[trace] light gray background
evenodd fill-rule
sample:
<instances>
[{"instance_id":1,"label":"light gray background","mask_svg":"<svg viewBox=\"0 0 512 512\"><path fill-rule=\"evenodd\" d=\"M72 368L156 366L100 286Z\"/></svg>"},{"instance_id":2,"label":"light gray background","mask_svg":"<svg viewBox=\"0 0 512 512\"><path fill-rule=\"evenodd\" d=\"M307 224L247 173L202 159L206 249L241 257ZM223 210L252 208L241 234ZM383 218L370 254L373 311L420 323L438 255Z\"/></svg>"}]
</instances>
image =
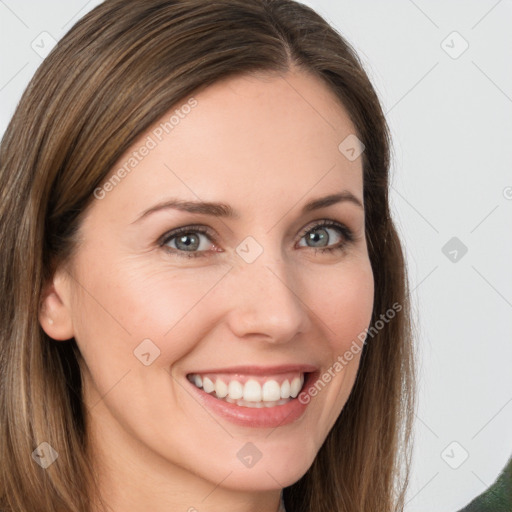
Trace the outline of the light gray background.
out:
<instances>
[{"instance_id":1,"label":"light gray background","mask_svg":"<svg viewBox=\"0 0 512 512\"><path fill-rule=\"evenodd\" d=\"M415 461L407 507L407 512L457 511L496 479L512 452L512 166L512 1L503 0L457 1L395 0L386 2L346 0L310 0L305 2L323 15L356 47L382 100L394 140L391 199L395 217L406 249L416 317L420 360L420 390L416 429ZM70 0L66 1L0 0L0 134L5 129L22 92L54 38L58 40L81 17L101 1ZM456 245L441 250L452 237L457 237ZM469 249L464 256L460 250L460 242Z\"/></svg>"}]
</instances>

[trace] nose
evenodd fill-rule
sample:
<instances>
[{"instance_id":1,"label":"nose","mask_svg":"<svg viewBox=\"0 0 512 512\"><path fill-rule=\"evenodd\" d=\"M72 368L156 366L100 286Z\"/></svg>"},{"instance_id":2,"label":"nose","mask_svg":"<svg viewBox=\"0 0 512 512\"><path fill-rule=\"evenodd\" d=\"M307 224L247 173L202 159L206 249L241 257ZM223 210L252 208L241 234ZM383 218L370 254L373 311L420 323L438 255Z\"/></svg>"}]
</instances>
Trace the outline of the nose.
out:
<instances>
[{"instance_id":1,"label":"nose","mask_svg":"<svg viewBox=\"0 0 512 512\"><path fill-rule=\"evenodd\" d=\"M306 303L305 290L301 288L301 280L293 273L291 268L281 259L266 257L265 253L252 263L240 262L229 274L229 311L227 315L227 322L232 332L239 337L261 338L268 342L277 343L284 343L305 332L309 329L311 312Z\"/></svg>"}]
</instances>

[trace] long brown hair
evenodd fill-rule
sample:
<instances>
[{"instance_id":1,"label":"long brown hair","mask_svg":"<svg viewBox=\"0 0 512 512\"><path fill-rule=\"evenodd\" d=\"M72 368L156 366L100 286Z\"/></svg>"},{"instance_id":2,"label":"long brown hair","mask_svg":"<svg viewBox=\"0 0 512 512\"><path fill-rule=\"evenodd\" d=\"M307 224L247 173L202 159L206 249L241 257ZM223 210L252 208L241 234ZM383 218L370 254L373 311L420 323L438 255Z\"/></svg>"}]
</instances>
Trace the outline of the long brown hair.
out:
<instances>
[{"instance_id":1,"label":"long brown hair","mask_svg":"<svg viewBox=\"0 0 512 512\"><path fill-rule=\"evenodd\" d=\"M40 66L24 94L2 140L0 151L0 238L1 242L0 355L1 375L0 398L0 506L4 511L31 512L57 510L85 512L91 509L89 490L95 479L87 456L79 358L75 340L58 344L44 333L38 319L42 288L59 264L67 262L76 246L75 234L93 194L128 147L163 114L196 91L229 76L262 71L285 73L292 64L321 78L345 107L365 148L363 155L364 198L368 249L375 280L375 290L372 326L394 303L401 306L395 317L366 342L362 351L359 371L352 393L311 467L299 481L283 490L288 512L387 512L403 510L411 456L410 436L414 411L414 356L406 268L401 245L389 213L388 190L390 155L389 133L379 100L354 50L336 30L310 8L290 0L144 0L108 0L87 14L66 34ZM59 452L58 462L44 470L31 459L32 451L45 441Z\"/></svg>"}]
</instances>

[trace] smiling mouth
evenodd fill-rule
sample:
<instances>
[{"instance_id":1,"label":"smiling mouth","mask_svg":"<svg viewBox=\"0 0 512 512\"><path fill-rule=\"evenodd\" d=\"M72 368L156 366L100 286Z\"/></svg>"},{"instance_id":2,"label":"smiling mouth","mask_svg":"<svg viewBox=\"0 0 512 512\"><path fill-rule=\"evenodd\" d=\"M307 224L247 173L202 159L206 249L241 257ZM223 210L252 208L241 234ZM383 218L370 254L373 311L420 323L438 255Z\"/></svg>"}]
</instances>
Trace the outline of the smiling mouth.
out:
<instances>
[{"instance_id":1,"label":"smiling mouth","mask_svg":"<svg viewBox=\"0 0 512 512\"><path fill-rule=\"evenodd\" d=\"M229 374L187 374L187 379L198 388L216 399L243 407L254 408L273 407L285 405L297 397L302 390L309 374L308 372L289 372L269 377L253 375Z\"/></svg>"}]
</instances>

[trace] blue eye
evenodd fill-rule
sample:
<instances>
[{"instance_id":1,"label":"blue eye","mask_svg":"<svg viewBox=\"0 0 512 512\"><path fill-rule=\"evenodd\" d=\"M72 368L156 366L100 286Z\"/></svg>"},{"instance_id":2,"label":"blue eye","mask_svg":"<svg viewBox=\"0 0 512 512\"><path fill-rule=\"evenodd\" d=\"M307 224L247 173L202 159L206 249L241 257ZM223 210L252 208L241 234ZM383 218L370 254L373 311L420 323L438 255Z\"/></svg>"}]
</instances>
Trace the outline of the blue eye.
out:
<instances>
[{"instance_id":1,"label":"blue eye","mask_svg":"<svg viewBox=\"0 0 512 512\"><path fill-rule=\"evenodd\" d=\"M202 257L212 252L221 252L215 244L215 240L214 236L209 229L203 226L192 226L194 225L177 228L164 235L159 243L168 253L182 257L192 258L195 257ZM305 244L299 242L298 247L306 247L322 253L343 250L348 243L353 242L354 238L352 231L345 226L337 222L328 220L323 220L304 230L301 235L300 240L304 239ZM214 247L216 250L208 250L209 245Z\"/></svg>"},{"instance_id":2,"label":"blue eye","mask_svg":"<svg viewBox=\"0 0 512 512\"><path fill-rule=\"evenodd\" d=\"M204 256L200 253L208 252L207 247L209 242L204 242L201 237L208 239L214 238L210 234L208 229L206 229L202 226L188 226L186 227L178 228L166 234L161 244L169 253L184 257L193 257Z\"/></svg>"},{"instance_id":3,"label":"blue eye","mask_svg":"<svg viewBox=\"0 0 512 512\"><path fill-rule=\"evenodd\" d=\"M309 247L321 252L330 252L344 249L346 244L353 241L353 233L345 226L336 222L325 220L304 231L301 238L305 239L306 245L298 245L304 247L304 246ZM334 240L338 237L338 241Z\"/></svg>"}]
</instances>

